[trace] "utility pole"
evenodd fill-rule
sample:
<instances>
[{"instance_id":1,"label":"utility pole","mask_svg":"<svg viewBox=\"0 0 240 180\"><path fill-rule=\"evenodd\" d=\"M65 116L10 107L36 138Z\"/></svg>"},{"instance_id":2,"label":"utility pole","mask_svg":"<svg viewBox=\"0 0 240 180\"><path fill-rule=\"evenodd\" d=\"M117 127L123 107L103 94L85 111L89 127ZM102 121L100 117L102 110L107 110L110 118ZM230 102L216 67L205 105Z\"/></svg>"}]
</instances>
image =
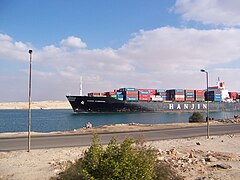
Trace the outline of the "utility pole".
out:
<instances>
[{"instance_id":1,"label":"utility pole","mask_svg":"<svg viewBox=\"0 0 240 180\"><path fill-rule=\"evenodd\" d=\"M32 59L32 50L29 50L30 59L29 72L29 84L28 88L29 86L28 91L28 152L30 152L30 140L31 124L31 80L32 82L31 77L31 75L32 71L31 73Z\"/></svg>"},{"instance_id":2,"label":"utility pole","mask_svg":"<svg viewBox=\"0 0 240 180\"><path fill-rule=\"evenodd\" d=\"M207 121L207 137L209 140L209 91L208 93L209 87L209 79L208 72L206 70L202 69L201 68L201 72L207 73L206 74L206 80L207 88L206 92L207 96L207 119L206 117Z\"/></svg>"}]
</instances>

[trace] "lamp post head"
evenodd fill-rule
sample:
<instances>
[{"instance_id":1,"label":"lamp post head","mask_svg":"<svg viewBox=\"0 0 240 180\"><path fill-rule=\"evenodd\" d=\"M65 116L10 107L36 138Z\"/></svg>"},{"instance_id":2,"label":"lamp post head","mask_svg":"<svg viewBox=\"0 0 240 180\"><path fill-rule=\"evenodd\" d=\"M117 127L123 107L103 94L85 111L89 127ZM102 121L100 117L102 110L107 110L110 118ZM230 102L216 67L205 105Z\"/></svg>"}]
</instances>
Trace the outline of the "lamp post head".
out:
<instances>
[{"instance_id":1,"label":"lamp post head","mask_svg":"<svg viewBox=\"0 0 240 180\"><path fill-rule=\"evenodd\" d=\"M203 69L199 70L202 72L207 72Z\"/></svg>"},{"instance_id":2,"label":"lamp post head","mask_svg":"<svg viewBox=\"0 0 240 180\"><path fill-rule=\"evenodd\" d=\"M30 48L29 53L30 54L32 54L32 50Z\"/></svg>"}]
</instances>

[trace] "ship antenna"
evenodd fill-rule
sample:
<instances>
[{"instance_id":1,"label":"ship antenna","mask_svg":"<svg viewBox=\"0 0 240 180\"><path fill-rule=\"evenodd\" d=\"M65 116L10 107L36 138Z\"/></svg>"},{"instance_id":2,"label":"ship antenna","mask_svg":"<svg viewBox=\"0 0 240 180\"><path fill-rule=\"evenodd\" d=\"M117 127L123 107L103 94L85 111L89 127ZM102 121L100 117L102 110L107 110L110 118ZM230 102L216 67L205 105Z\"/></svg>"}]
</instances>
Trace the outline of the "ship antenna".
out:
<instances>
[{"instance_id":1,"label":"ship antenna","mask_svg":"<svg viewBox=\"0 0 240 180\"><path fill-rule=\"evenodd\" d=\"M83 90L81 89L83 89L82 85L83 87L82 83L83 85L82 80L82 75L80 78L80 96L84 95L83 94Z\"/></svg>"},{"instance_id":2,"label":"ship antenna","mask_svg":"<svg viewBox=\"0 0 240 180\"><path fill-rule=\"evenodd\" d=\"M218 88L222 87L221 86L220 77L218 77L217 84Z\"/></svg>"}]
</instances>

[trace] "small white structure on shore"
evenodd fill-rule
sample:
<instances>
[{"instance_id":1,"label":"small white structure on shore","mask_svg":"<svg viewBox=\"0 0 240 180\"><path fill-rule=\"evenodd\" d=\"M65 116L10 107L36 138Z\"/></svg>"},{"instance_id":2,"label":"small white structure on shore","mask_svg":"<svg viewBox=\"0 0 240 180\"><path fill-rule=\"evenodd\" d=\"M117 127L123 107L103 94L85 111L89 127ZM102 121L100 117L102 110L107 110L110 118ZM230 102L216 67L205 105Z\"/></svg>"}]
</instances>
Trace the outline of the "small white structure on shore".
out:
<instances>
[{"instance_id":1,"label":"small white structure on shore","mask_svg":"<svg viewBox=\"0 0 240 180\"><path fill-rule=\"evenodd\" d=\"M92 128L92 125L89 121L86 125L86 128Z\"/></svg>"}]
</instances>

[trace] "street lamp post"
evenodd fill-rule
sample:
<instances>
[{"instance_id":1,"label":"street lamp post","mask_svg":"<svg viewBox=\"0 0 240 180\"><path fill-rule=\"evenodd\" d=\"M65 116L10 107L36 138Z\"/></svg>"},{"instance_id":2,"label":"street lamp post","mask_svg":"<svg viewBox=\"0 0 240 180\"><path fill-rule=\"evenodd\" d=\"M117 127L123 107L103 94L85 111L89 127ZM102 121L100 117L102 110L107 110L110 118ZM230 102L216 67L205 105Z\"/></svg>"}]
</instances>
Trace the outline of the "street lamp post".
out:
<instances>
[{"instance_id":1,"label":"street lamp post","mask_svg":"<svg viewBox=\"0 0 240 180\"><path fill-rule=\"evenodd\" d=\"M29 74L29 86L28 91L29 89L28 94L28 102L29 100L28 105L28 152L30 152L30 140L31 124L31 74L32 58L32 50L29 50L30 59Z\"/></svg>"},{"instance_id":2,"label":"street lamp post","mask_svg":"<svg viewBox=\"0 0 240 180\"><path fill-rule=\"evenodd\" d=\"M206 93L207 95L207 119L206 117L207 121L207 137L209 140L209 101L208 97L209 97L208 91L209 87L209 81L208 72L206 70L202 69L199 71L206 73L207 89Z\"/></svg>"}]
</instances>

